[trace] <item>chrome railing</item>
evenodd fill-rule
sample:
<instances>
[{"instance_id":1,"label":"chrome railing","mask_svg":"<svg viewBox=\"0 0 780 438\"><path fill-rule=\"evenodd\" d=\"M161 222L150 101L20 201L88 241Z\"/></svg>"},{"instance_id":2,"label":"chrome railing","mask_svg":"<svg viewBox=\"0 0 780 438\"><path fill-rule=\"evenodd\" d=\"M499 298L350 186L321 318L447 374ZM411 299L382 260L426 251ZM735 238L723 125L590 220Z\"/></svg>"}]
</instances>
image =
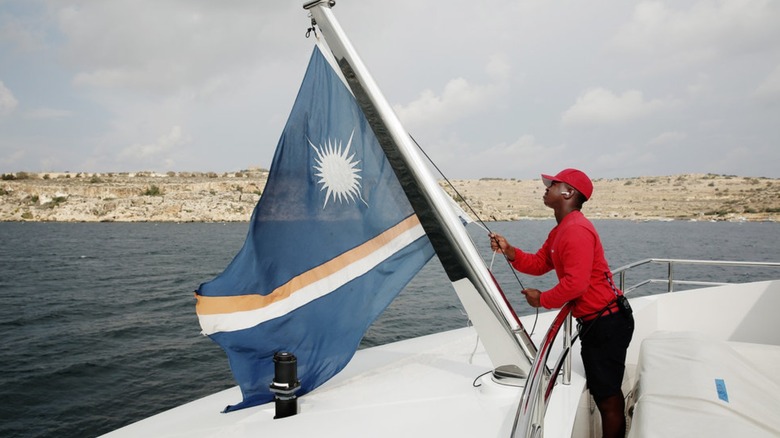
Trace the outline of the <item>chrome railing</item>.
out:
<instances>
[{"instance_id":1,"label":"chrome railing","mask_svg":"<svg viewBox=\"0 0 780 438\"><path fill-rule=\"evenodd\" d=\"M529 373L516 414L511 436L515 438L524 437L542 437L544 417L547 407L556 379L562 368L568 369L569 375L564 377L564 383L568 383L571 370L570 356L571 346L571 310L574 304L570 301L561 309L543 338ZM564 348L552 370L548 370L546 363L551 353L553 344L562 326L565 330L565 337Z\"/></svg>"},{"instance_id":2,"label":"chrome railing","mask_svg":"<svg viewBox=\"0 0 780 438\"><path fill-rule=\"evenodd\" d=\"M703 260L681 259L648 258L621 267L613 270L613 274L619 275L619 288L626 294L644 285L654 283L667 283L667 292L673 292L675 285L708 286L722 285L729 283L704 281L692 281L676 280L674 277L674 266L679 265L719 266L740 267L780 267L780 263L776 262L756 262ZM667 279L647 279L627 288L626 285L626 273L630 270L637 267L650 264L667 264Z\"/></svg>"},{"instance_id":3,"label":"chrome railing","mask_svg":"<svg viewBox=\"0 0 780 438\"><path fill-rule=\"evenodd\" d=\"M571 310L574 304L569 302L559 311L541 342L527 379L517 410L511 436L515 438L537 438L543 436L544 417L557 377L563 368L562 384L570 384L571 372L572 325ZM649 283L666 283L668 292L673 292L675 285L709 286L727 284L719 282L675 280L674 275L674 266L680 265L726 266L739 267L780 267L780 263L774 262L713 261L707 260L674 259L649 258L617 268L612 273L619 275L619 287L625 294ZM626 288L626 274L629 270L648 264L667 264L667 279L650 279L642 281L630 287ZM552 346L562 326L564 330L563 339L564 343L563 350L551 371L546 365L551 353Z\"/></svg>"}]
</instances>

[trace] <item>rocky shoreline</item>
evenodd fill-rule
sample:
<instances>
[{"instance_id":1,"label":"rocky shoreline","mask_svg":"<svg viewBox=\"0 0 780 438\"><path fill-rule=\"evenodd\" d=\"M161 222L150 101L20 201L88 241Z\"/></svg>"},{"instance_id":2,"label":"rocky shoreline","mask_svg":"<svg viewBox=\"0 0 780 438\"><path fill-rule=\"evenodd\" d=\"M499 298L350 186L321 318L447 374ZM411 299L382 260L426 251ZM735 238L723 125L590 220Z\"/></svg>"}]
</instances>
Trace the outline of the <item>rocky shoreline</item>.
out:
<instances>
[{"instance_id":1,"label":"rocky shoreline","mask_svg":"<svg viewBox=\"0 0 780 438\"><path fill-rule=\"evenodd\" d=\"M0 183L0 221L79 222L237 222L248 221L266 183L268 172L262 168L220 174L209 172L170 172L163 174L148 172L122 173L27 173L3 174ZM594 194L583 210L588 217L595 219L777 221L780 217L780 179L707 174L682 174L684 175L604 179L594 179ZM444 187L455 199L464 198L480 219L486 221L496 221L551 218L551 211L540 201L545 189L540 180L527 180L484 178L477 180L452 180L452 187Z\"/></svg>"}]
</instances>

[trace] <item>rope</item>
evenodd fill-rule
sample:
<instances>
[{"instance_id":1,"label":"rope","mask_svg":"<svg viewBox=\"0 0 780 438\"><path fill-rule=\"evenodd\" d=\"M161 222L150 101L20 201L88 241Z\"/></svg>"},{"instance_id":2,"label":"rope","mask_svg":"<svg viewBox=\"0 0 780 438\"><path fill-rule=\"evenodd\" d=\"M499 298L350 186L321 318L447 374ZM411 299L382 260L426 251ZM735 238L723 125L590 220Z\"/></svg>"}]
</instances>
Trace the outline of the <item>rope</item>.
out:
<instances>
[{"instance_id":1,"label":"rope","mask_svg":"<svg viewBox=\"0 0 780 438\"><path fill-rule=\"evenodd\" d=\"M476 218L478 223L490 234L493 234L487 225L468 202L454 186L447 176L442 171L430 157L411 134L409 134L410 137L419 150L420 151L453 191L456 195L466 206L471 213ZM510 270L521 289L524 290L525 288L517 273L501 247L498 245ZM536 308L534 323L531 331L529 335L533 335L538 319L540 309ZM494 261L496 252L493 252L493 258L491 261L489 269L492 274L493 259ZM497 239L493 238L494 241L498 244Z\"/></svg>"}]
</instances>

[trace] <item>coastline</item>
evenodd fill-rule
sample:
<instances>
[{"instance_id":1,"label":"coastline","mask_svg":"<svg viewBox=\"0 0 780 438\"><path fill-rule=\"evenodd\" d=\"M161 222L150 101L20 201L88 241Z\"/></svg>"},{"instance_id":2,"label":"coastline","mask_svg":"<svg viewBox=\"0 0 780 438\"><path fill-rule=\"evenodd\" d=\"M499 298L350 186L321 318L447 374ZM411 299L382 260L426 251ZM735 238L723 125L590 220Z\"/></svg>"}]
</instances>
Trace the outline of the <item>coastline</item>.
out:
<instances>
[{"instance_id":1,"label":"coastline","mask_svg":"<svg viewBox=\"0 0 780 438\"><path fill-rule=\"evenodd\" d=\"M247 222L263 191L269 172L263 168L218 174L213 172L170 172L163 174L148 172L120 173L28 173L4 174L0 186L0 221L71 222ZM583 212L592 219L739 221L780 221L780 179L707 174L682 174L669 176L650 176L608 179L594 179L594 196L583 206ZM529 180L484 178L476 180L451 180L455 189L444 187L455 199L466 198L470 208L461 203L463 208L474 216L471 209L484 221L497 221L551 218L551 213L542 203L543 185L539 179Z\"/></svg>"}]
</instances>

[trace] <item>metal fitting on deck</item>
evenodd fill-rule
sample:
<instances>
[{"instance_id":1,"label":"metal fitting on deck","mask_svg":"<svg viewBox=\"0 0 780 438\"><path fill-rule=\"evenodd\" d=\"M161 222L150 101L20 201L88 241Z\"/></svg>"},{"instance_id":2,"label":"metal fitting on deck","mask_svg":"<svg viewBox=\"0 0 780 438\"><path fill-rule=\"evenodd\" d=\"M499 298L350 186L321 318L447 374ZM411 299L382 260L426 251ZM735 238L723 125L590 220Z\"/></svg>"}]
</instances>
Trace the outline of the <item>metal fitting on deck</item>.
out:
<instances>
[{"instance_id":1,"label":"metal fitting on deck","mask_svg":"<svg viewBox=\"0 0 780 438\"><path fill-rule=\"evenodd\" d=\"M286 352L277 352L274 356L275 373L274 380L269 386L271 392L275 393L275 404L276 412L275 419L288 417L298 414L297 396L295 394L300 388L300 382L297 377L297 359L292 353Z\"/></svg>"}]
</instances>

